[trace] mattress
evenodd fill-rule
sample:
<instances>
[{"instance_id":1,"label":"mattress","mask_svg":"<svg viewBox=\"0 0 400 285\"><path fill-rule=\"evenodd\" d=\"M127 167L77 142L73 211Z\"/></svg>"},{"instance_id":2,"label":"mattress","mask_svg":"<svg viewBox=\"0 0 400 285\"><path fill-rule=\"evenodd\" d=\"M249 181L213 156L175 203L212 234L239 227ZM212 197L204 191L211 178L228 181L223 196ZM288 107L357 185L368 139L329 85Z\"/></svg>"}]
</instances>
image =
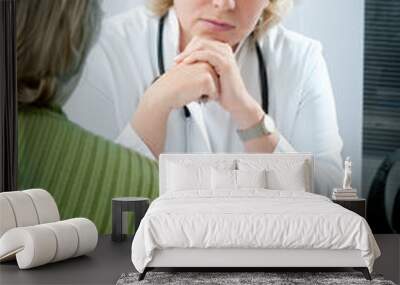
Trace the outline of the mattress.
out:
<instances>
[{"instance_id":1,"label":"mattress","mask_svg":"<svg viewBox=\"0 0 400 285\"><path fill-rule=\"evenodd\" d=\"M359 250L367 267L372 271L374 260L381 254L366 220L360 216L334 203L327 197L307 192L259 189L243 189L239 191L231 191L227 190L215 192L195 190L168 192L154 200L142 221L133 240L132 247L132 261L136 269L141 273L153 258L155 250L176 248L183 249L239 248L254 249L334 249Z\"/></svg>"}]
</instances>

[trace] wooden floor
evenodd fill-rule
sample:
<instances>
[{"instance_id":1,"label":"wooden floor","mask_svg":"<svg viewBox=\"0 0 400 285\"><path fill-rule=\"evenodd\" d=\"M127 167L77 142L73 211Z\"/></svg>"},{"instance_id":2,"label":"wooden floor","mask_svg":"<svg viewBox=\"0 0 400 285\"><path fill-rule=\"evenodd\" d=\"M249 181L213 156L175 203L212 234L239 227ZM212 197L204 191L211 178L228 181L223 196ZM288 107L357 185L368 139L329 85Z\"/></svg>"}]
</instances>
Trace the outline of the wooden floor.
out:
<instances>
[{"instance_id":1,"label":"wooden floor","mask_svg":"<svg viewBox=\"0 0 400 285\"><path fill-rule=\"evenodd\" d=\"M130 258L131 246L131 238L119 243L112 242L110 236L100 236L96 250L86 256L83 256L26 270L19 270L16 262L0 263L0 285L17 284L115 284L122 273L135 271Z\"/></svg>"},{"instance_id":2,"label":"wooden floor","mask_svg":"<svg viewBox=\"0 0 400 285\"><path fill-rule=\"evenodd\" d=\"M112 242L110 236L101 236L96 250L88 255L32 269L26 270L19 270L17 266L16 262L0 263L0 285L17 284L115 284L119 277L122 273L134 271L130 255L132 237L122 242L118 243ZM398 284L400 283L400 235L376 235L375 237L382 252L382 257L377 260L374 269L374 273L379 273L384 275L385 279L391 280Z\"/></svg>"}]
</instances>

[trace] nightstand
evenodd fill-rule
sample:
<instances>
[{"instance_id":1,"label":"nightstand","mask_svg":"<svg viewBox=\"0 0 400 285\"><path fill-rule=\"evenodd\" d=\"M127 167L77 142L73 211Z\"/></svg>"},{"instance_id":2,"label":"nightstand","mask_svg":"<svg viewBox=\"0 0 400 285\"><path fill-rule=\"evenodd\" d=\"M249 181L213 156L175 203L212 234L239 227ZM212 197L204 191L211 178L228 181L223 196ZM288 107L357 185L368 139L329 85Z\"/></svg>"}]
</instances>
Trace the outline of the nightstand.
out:
<instances>
[{"instance_id":1,"label":"nightstand","mask_svg":"<svg viewBox=\"0 0 400 285\"><path fill-rule=\"evenodd\" d=\"M126 215L124 215L124 212L133 212L135 217L135 231L138 229L139 225L147 210L151 201L147 198L141 197L120 197L118 198L112 198L112 240L118 242L123 241L126 237L127 222Z\"/></svg>"},{"instance_id":2,"label":"nightstand","mask_svg":"<svg viewBox=\"0 0 400 285\"><path fill-rule=\"evenodd\" d=\"M358 198L359 199L348 200L332 199L333 202L338 204L345 208L354 212L361 216L361 217L366 218L366 199L362 199Z\"/></svg>"}]
</instances>

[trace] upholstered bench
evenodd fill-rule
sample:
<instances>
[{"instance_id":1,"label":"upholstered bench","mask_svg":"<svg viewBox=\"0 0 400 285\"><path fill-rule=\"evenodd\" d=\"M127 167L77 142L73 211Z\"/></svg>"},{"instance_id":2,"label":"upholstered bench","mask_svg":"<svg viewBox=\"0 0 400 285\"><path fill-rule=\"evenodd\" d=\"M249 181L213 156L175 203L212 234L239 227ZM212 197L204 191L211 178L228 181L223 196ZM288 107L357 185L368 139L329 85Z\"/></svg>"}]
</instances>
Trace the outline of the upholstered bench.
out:
<instances>
[{"instance_id":1,"label":"upholstered bench","mask_svg":"<svg viewBox=\"0 0 400 285\"><path fill-rule=\"evenodd\" d=\"M77 218L60 221L60 218L57 206L53 198L47 191L40 189L31 189L31 190L8 192L0 193L0 214L1 218L0 229L0 262L16 259L20 269L26 269L61 260L85 254L93 250L96 246L98 237L98 233L96 227L90 220L83 218Z\"/></svg>"}]
</instances>

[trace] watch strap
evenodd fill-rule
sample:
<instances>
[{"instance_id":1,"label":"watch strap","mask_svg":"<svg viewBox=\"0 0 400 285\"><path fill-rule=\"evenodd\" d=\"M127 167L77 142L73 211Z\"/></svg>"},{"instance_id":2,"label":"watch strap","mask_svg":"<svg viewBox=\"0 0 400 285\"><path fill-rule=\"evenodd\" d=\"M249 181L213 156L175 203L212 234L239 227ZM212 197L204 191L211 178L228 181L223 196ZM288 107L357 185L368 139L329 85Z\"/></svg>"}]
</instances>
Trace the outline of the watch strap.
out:
<instances>
[{"instance_id":1,"label":"watch strap","mask_svg":"<svg viewBox=\"0 0 400 285\"><path fill-rule=\"evenodd\" d=\"M265 127L265 120L267 115L264 115L262 119L255 125L249 128L242 130L237 130L237 132L239 136L242 141L246 141L260 137L264 135L268 135L272 133L268 131L267 131Z\"/></svg>"}]
</instances>

